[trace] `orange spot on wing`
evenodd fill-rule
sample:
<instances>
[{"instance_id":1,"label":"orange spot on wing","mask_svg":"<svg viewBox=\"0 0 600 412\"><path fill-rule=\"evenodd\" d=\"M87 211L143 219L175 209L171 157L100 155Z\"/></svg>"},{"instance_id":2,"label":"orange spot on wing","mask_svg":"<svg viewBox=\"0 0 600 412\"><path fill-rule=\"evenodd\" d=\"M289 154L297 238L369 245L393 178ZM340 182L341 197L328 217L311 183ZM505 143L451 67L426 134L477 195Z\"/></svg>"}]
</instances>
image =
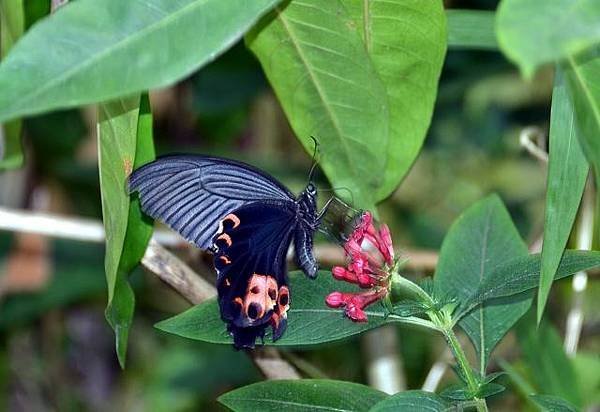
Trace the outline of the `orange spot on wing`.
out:
<instances>
[{"instance_id":1,"label":"orange spot on wing","mask_svg":"<svg viewBox=\"0 0 600 412\"><path fill-rule=\"evenodd\" d=\"M237 298L233 299L233 302L242 306L243 306L243 301L241 297L235 297Z\"/></svg>"},{"instance_id":2,"label":"orange spot on wing","mask_svg":"<svg viewBox=\"0 0 600 412\"><path fill-rule=\"evenodd\" d=\"M230 236L228 234L224 233L217 237L217 240L223 240L228 244L226 245L230 246L232 245L232 241Z\"/></svg>"},{"instance_id":3,"label":"orange spot on wing","mask_svg":"<svg viewBox=\"0 0 600 412\"><path fill-rule=\"evenodd\" d=\"M241 222L240 220L235 214L231 213L227 215L221 220L224 222L228 220L231 220L233 223L233 228L236 228Z\"/></svg>"},{"instance_id":4,"label":"orange spot on wing","mask_svg":"<svg viewBox=\"0 0 600 412\"><path fill-rule=\"evenodd\" d=\"M230 264L231 262L231 261L228 257L223 255L219 257L221 261L223 261L224 264Z\"/></svg>"}]
</instances>

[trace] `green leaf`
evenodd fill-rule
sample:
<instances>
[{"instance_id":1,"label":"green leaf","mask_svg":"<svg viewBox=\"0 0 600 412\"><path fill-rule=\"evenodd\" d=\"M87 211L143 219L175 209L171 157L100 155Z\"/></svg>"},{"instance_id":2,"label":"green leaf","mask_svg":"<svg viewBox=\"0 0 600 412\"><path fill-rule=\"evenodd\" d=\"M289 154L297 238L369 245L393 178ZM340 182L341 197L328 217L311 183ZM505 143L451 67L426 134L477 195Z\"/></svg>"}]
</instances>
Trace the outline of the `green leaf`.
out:
<instances>
[{"instance_id":1,"label":"green leaf","mask_svg":"<svg viewBox=\"0 0 600 412\"><path fill-rule=\"evenodd\" d=\"M440 396L446 399L457 401L464 401L468 400L473 399L475 395L465 386L461 384L455 384L447 387L440 392Z\"/></svg>"},{"instance_id":2,"label":"green leaf","mask_svg":"<svg viewBox=\"0 0 600 412\"><path fill-rule=\"evenodd\" d=\"M31 28L0 66L0 122L8 119L55 109L108 100L145 90L172 84L211 60L234 43L262 15L278 2L277 0L255 0L250 2L243 0L152 0L133 1L111 0L79 0L68 4Z\"/></svg>"},{"instance_id":3,"label":"green leaf","mask_svg":"<svg viewBox=\"0 0 600 412\"><path fill-rule=\"evenodd\" d=\"M552 101L549 149L549 160L547 181L546 204L540 281L538 290L537 311L537 321L541 320L552 282L569 237L578 209L585 186L589 165L579 144L577 127L575 123L574 107L568 93L564 76L562 69L557 64Z\"/></svg>"},{"instance_id":4,"label":"green leaf","mask_svg":"<svg viewBox=\"0 0 600 412\"><path fill-rule=\"evenodd\" d=\"M23 0L0 0L0 62L4 60L8 52L23 33L24 29L25 21ZM13 169L21 166L24 160L21 143L21 137L22 125L20 120L15 120L0 126L0 170Z\"/></svg>"},{"instance_id":5,"label":"green leaf","mask_svg":"<svg viewBox=\"0 0 600 412\"><path fill-rule=\"evenodd\" d=\"M291 304L289 312L287 329L283 336L273 344L271 340L271 332L268 328L264 344L295 346L312 345L339 340L353 336L382 325L393 322L425 327L434 328L431 322L415 317L405 317L388 314L381 304L371 305L366 312L369 320L365 323L355 323L345 317L342 310L328 308L325 303L325 296L335 290L346 291L357 291L350 285L335 281L329 272L321 271L317 280L310 280L301 272L290 273L291 295ZM194 307L176 316L158 323L155 327L166 332L188 338L212 343L229 344L233 343L220 316L217 300L210 300Z\"/></svg>"},{"instance_id":6,"label":"green leaf","mask_svg":"<svg viewBox=\"0 0 600 412\"><path fill-rule=\"evenodd\" d=\"M447 411L450 409L450 404L442 398L434 393L418 390L410 390L395 394L381 401L371 408L369 412L392 412L396 411L417 412L426 411L430 412Z\"/></svg>"},{"instance_id":7,"label":"green leaf","mask_svg":"<svg viewBox=\"0 0 600 412\"><path fill-rule=\"evenodd\" d=\"M579 390L582 396L582 403L584 406L589 405L594 405L600 403L600 358L597 352L592 347L588 353L580 349L572 360L577 378Z\"/></svg>"},{"instance_id":8,"label":"green leaf","mask_svg":"<svg viewBox=\"0 0 600 412\"><path fill-rule=\"evenodd\" d=\"M516 367L510 364L506 361L500 358L498 361L499 366L506 372L510 379L510 380L517 390L521 395L526 397L530 394L535 392L535 389L533 385L525 375Z\"/></svg>"},{"instance_id":9,"label":"green leaf","mask_svg":"<svg viewBox=\"0 0 600 412\"><path fill-rule=\"evenodd\" d=\"M535 394L530 396L531 401L535 403L538 407L541 412L578 412L579 409L567 401L557 396L547 395L541 395Z\"/></svg>"},{"instance_id":10,"label":"green leaf","mask_svg":"<svg viewBox=\"0 0 600 412\"><path fill-rule=\"evenodd\" d=\"M389 142L386 148L387 160L385 166L383 180L375 195L378 200L386 198L394 191L408 172L420 150L430 124L437 93L438 82L446 54L447 42L447 30L443 2L439 0L432 0L425 2L418 0L372 0L368 1L342 0L342 4L348 11L358 29L373 65L384 86L389 110ZM371 144L370 135L361 137Z\"/></svg>"},{"instance_id":11,"label":"green leaf","mask_svg":"<svg viewBox=\"0 0 600 412\"><path fill-rule=\"evenodd\" d=\"M571 361L564 352L562 340L555 329L545 322L536 327L533 317L528 317L516 327L517 336L526 364L530 370L530 374L539 392L562 397L577 405L581 405L581 396L573 365Z\"/></svg>"},{"instance_id":12,"label":"green leaf","mask_svg":"<svg viewBox=\"0 0 600 412\"><path fill-rule=\"evenodd\" d=\"M600 81L600 45L589 51L569 60L568 64L565 69L565 75L567 79L569 90L575 109L576 118L579 131L578 135L581 146L588 159L593 166L596 179L600 178L600 141L598 137L600 133L600 89L598 85Z\"/></svg>"},{"instance_id":13,"label":"green leaf","mask_svg":"<svg viewBox=\"0 0 600 412\"><path fill-rule=\"evenodd\" d=\"M537 67L545 63L555 62L582 51L600 41L600 3L596 0L554 0L550 2L545 0L502 0L497 12L497 34L500 47L506 55L520 66L521 70L527 77L531 76Z\"/></svg>"},{"instance_id":14,"label":"green leaf","mask_svg":"<svg viewBox=\"0 0 600 412\"><path fill-rule=\"evenodd\" d=\"M137 199L131 201L125 190L127 177L133 169L155 158L152 136L152 117L147 94L144 94L140 103L140 96L104 104L99 107L99 162L103 217L106 233L106 245L105 268L108 285L108 302L106 312L107 320L116 333L116 350L120 364L124 368L129 329L133 317L135 300L133 292L128 282L128 277L143 256L152 232L152 222L142 213Z\"/></svg>"},{"instance_id":15,"label":"green leaf","mask_svg":"<svg viewBox=\"0 0 600 412\"><path fill-rule=\"evenodd\" d=\"M494 29L495 13L490 11L476 10L467 10L451 9L446 11L448 26L448 47L454 49L468 49L491 50L497 50L498 46Z\"/></svg>"},{"instance_id":16,"label":"green leaf","mask_svg":"<svg viewBox=\"0 0 600 412\"><path fill-rule=\"evenodd\" d=\"M492 195L478 202L462 214L451 227L443 242L434 280L434 294L439 298L446 296L456 298L460 302L465 301L483 284L493 278L498 281L497 275L489 269L516 256L527 256L527 249L502 202L498 196ZM486 364L491 351L510 328L527 310L530 305L530 299L506 301L501 305L491 305L485 304L463 317L459 324L469 337L475 346L479 360L479 369L481 376L485 375Z\"/></svg>"},{"instance_id":17,"label":"green leaf","mask_svg":"<svg viewBox=\"0 0 600 412\"><path fill-rule=\"evenodd\" d=\"M539 283L541 259L540 254L534 254L524 257L511 259L489 270L491 275L483 282L475 293L463 302L461 313L456 317L459 318L483 302L504 297L516 295L537 287ZM562 279L580 271L588 270L600 266L600 252L594 251L587 251L565 250L555 274L554 280Z\"/></svg>"},{"instance_id":18,"label":"green leaf","mask_svg":"<svg viewBox=\"0 0 600 412\"><path fill-rule=\"evenodd\" d=\"M486 398L500 393L504 391L506 389L503 385L491 382L492 383L486 383L481 385L476 395L476 397L485 399Z\"/></svg>"},{"instance_id":19,"label":"green leaf","mask_svg":"<svg viewBox=\"0 0 600 412\"><path fill-rule=\"evenodd\" d=\"M429 125L446 47L445 17L441 1L395 0L361 2L345 0L320 1L316 0L299 1L293 0L278 8L259 23L246 37L246 42L259 59L267 76L277 95L295 132L307 150L312 150L311 134L321 141L320 164L333 186L352 188L354 205L369 209L392 192L410 168L421 146ZM340 190L340 196L348 196Z\"/></svg>"},{"instance_id":20,"label":"green leaf","mask_svg":"<svg viewBox=\"0 0 600 412\"><path fill-rule=\"evenodd\" d=\"M378 402L384 399L387 395L367 386L354 383L331 380L320 380L305 379L301 380L281 380L261 382L246 386L227 393L219 397L217 401L236 412L252 411L277 412L283 410L292 412L329 411L336 412L347 411L352 412L366 411Z\"/></svg>"}]
</instances>

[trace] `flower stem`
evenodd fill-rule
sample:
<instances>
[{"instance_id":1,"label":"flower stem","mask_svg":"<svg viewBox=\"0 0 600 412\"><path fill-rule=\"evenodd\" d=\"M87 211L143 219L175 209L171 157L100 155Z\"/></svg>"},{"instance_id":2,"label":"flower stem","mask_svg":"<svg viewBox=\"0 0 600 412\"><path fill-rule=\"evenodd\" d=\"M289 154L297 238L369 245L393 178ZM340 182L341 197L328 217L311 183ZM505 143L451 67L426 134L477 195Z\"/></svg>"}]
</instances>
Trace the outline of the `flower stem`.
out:
<instances>
[{"instance_id":1,"label":"flower stem","mask_svg":"<svg viewBox=\"0 0 600 412\"><path fill-rule=\"evenodd\" d=\"M479 384L478 380L475 376L471 367L466 357L466 355L455 334L451 327L443 326L442 331L448 344L464 377L469 388L475 394L479 388ZM487 412L488 410L485 399L474 398L475 406L479 412Z\"/></svg>"},{"instance_id":2,"label":"flower stem","mask_svg":"<svg viewBox=\"0 0 600 412\"><path fill-rule=\"evenodd\" d=\"M417 284L401 276L398 272L398 263L393 269L391 277L392 288L392 292L407 292L431 308L427 313L432 322L443 334L452 352L458 366L470 392L475 394L479 391L480 381L476 376L468 361L465 353L453 329L452 308L447 308L437 309L434 298L431 296ZM474 397L473 402L478 412L487 412L488 410L485 399Z\"/></svg>"}]
</instances>

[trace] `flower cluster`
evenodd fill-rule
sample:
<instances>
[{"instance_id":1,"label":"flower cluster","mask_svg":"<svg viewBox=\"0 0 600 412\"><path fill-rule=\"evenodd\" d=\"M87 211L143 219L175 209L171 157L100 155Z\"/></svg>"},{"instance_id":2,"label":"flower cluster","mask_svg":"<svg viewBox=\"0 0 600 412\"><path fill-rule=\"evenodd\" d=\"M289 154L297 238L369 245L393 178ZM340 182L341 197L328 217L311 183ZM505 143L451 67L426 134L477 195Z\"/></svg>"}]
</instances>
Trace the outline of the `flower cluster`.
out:
<instances>
[{"instance_id":1,"label":"flower cluster","mask_svg":"<svg viewBox=\"0 0 600 412\"><path fill-rule=\"evenodd\" d=\"M371 213L367 211L362 214L359 222L344 245L344 249L349 263L346 267L337 266L332 269L333 277L338 280L355 284L364 289L369 289L359 293L352 293L332 292L326 298L326 302L329 307L336 308L344 307L346 315L354 321L361 322L368 321L364 308L388 295L390 287L390 276L394 263L394 252L389 228L385 225L381 225L378 231L375 227Z\"/></svg>"}]
</instances>

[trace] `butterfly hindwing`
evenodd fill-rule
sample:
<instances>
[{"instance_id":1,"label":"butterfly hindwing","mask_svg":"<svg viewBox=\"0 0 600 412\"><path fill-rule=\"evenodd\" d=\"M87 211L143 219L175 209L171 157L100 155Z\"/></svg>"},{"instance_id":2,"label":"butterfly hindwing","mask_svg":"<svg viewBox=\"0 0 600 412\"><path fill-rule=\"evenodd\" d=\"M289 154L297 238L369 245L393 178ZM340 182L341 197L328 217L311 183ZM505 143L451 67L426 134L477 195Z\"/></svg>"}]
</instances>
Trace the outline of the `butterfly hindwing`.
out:
<instances>
[{"instance_id":1,"label":"butterfly hindwing","mask_svg":"<svg viewBox=\"0 0 600 412\"><path fill-rule=\"evenodd\" d=\"M228 325L228 329L233 336L236 347L254 347L256 337L262 338L268 325L273 327L273 340L278 339L285 329L287 322L287 312L290 302L290 296L286 272L286 256L295 228L295 204L288 202L255 202L237 209L224 217L219 224L219 229L213 239L214 263L218 273L217 284L221 317Z\"/></svg>"},{"instance_id":2,"label":"butterfly hindwing","mask_svg":"<svg viewBox=\"0 0 600 412\"><path fill-rule=\"evenodd\" d=\"M294 197L285 187L271 177L252 166L226 159L196 155L172 155L160 158L134 171L129 180L129 191L139 193L142 210L148 215L165 223L178 232L186 239L202 249L208 249L212 241L212 237L217 230L219 220L233 210L252 202L264 200L273 201L293 201Z\"/></svg>"}]
</instances>

